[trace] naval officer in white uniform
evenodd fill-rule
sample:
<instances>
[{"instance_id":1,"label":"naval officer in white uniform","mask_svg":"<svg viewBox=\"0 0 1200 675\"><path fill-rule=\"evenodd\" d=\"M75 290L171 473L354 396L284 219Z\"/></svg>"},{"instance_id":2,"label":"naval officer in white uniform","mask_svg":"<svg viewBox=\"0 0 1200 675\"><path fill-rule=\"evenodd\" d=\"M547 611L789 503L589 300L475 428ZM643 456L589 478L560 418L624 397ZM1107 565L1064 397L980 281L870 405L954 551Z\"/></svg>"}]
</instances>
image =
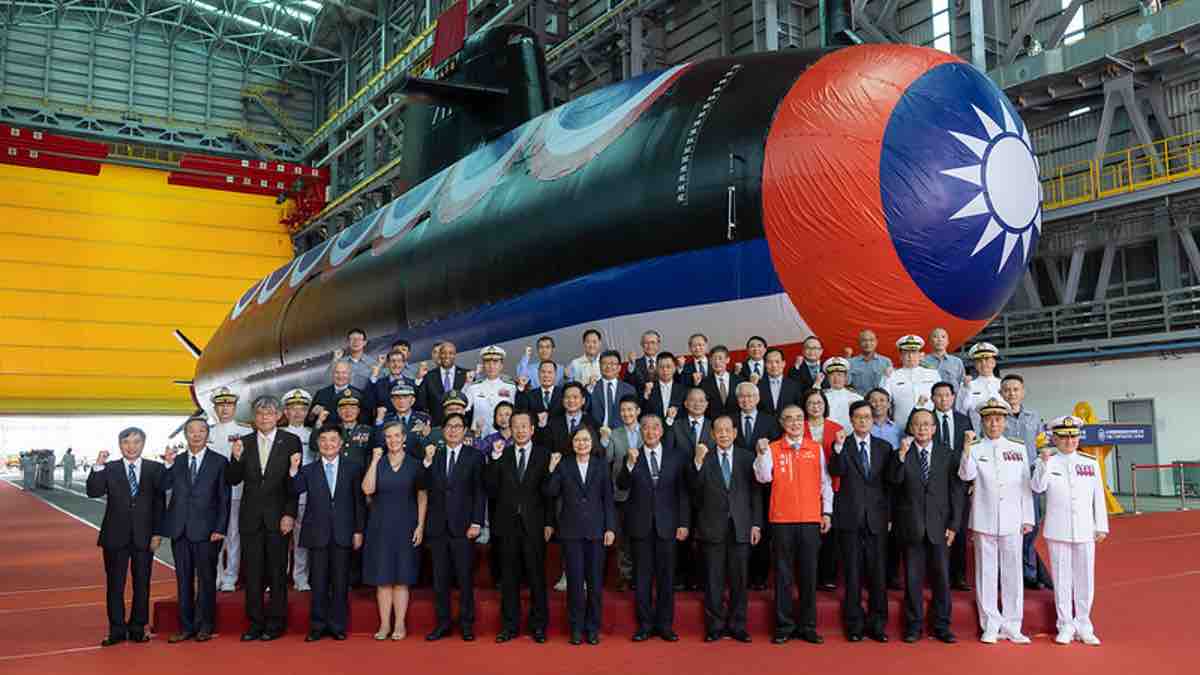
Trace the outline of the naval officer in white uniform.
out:
<instances>
[{"instance_id":1,"label":"naval officer in white uniform","mask_svg":"<svg viewBox=\"0 0 1200 675\"><path fill-rule=\"evenodd\" d=\"M483 378L474 380L464 388L463 394L467 401L467 408L472 414L475 438L483 438L497 431L494 425L494 409L502 400L515 406L516 402L517 387L510 378L502 374L505 351L498 346L490 345L482 349L480 353L482 364Z\"/></svg>"},{"instance_id":2,"label":"naval officer in white uniform","mask_svg":"<svg viewBox=\"0 0 1200 675\"><path fill-rule=\"evenodd\" d=\"M227 387L219 387L210 398L215 410L218 422L211 426L209 440L210 448L227 459L231 457L232 442L244 435L250 433L252 429L235 421L236 408L239 397ZM231 592L235 590L240 568L240 532L238 524L242 491L242 485L232 487L231 495L229 523L223 545L222 555L218 555L217 580L218 589L223 592Z\"/></svg>"},{"instance_id":3,"label":"naval officer in white uniform","mask_svg":"<svg viewBox=\"0 0 1200 675\"><path fill-rule=\"evenodd\" d=\"M1055 419L1051 425L1056 452L1048 447L1041 450L1033 472L1033 491L1046 494L1045 519L1042 528L1049 550L1057 613L1057 644L1068 644L1075 638L1087 645L1099 645L1090 616L1094 590L1094 563L1095 545L1106 538L1109 532L1104 488L1099 464L1093 459L1077 453L1083 421L1078 417L1066 416Z\"/></svg>"},{"instance_id":4,"label":"naval officer in white uniform","mask_svg":"<svg viewBox=\"0 0 1200 675\"><path fill-rule=\"evenodd\" d=\"M302 449L302 462L305 466L316 459L317 453L315 449L309 447L312 429L304 424L310 410L312 396L304 389L296 388L285 393L282 399L287 426L283 429L299 437ZM292 533L291 544L293 555L293 572L292 576L295 589L300 592L307 592L311 590L309 582L308 550L300 545L300 536L308 494L305 492L300 494L298 504L298 511Z\"/></svg>"},{"instance_id":5,"label":"naval officer in white uniform","mask_svg":"<svg viewBox=\"0 0 1200 675\"><path fill-rule=\"evenodd\" d=\"M883 378L880 388L888 392L892 402L895 423L902 431L907 429L908 419L913 410L919 408L932 411L932 387L941 380L937 370L920 366L924 339L916 335L906 335L897 340L896 345L900 352L901 360L901 367L891 371Z\"/></svg>"},{"instance_id":6,"label":"naval officer in white uniform","mask_svg":"<svg viewBox=\"0 0 1200 675\"><path fill-rule=\"evenodd\" d=\"M969 417L977 430L980 422L977 412L979 405L991 397L1000 397L1001 379L994 374L999 351L993 344L986 342L978 342L968 350L968 355L975 363L976 377L966 376L955 403L956 411Z\"/></svg>"},{"instance_id":7,"label":"naval officer in white uniform","mask_svg":"<svg viewBox=\"0 0 1200 675\"><path fill-rule=\"evenodd\" d=\"M975 542L975 584L983 642L994 645L1001 636L1016 644L1027 644L1031 641L1020 631L1023 618L1022 536L1032 530L1034 521L1033 493L1024 444L1002 436L1011 407L1000 397L991 397L978 406L984 437L976 441L969 431L959 469L959 478L966 482L974 481L970 526ZM997 599L997 574L999 578L1000 595Z\"/></svg>"},{"instance_id":8,"label":"naval officer in white uniform","mask_svg":"<svg viewBox=\"0 0 1200 675\"><path fill-rule=\"evenodd\" d=\"M851 423L849 411L850 405L857 401L863 400L863 396L848 387L849 371L849 360L842 357L831 357L824 362L822 369L825 376L829 381L830 387L824 391L829 407L826 415L845 429L851 429ZM821 384L818 378L814 384L814 388L819 388Z\"/></svg>"}]
</instances>

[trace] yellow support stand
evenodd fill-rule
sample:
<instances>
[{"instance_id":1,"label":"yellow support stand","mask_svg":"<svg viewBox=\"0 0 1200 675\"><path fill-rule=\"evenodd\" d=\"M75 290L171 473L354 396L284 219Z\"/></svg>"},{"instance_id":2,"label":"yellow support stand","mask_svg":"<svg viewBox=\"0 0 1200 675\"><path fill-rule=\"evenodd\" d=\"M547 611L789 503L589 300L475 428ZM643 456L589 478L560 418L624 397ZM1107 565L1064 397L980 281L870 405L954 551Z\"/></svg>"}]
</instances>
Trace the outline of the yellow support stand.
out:
<instances>
[{"instance_id":1,"label":"yellow support stand","mask_svg":"<svg viewBox=\"0 0 1200 675\"><path fill-rule=\"evenodd\" d=\"M1083 453L1097 460L1100 465L1108 513L1112 515L1124 513L1124 509L1110 491L1107 484L1107 474L1106 461L1108 456L1113 450L1113 445L1093 446L1080 449ZM1089 402L1081 401L1074 406L1073 414L1083 420L1085 424L1096 424L1101 423Z\"/></svg>"}]
</instances>

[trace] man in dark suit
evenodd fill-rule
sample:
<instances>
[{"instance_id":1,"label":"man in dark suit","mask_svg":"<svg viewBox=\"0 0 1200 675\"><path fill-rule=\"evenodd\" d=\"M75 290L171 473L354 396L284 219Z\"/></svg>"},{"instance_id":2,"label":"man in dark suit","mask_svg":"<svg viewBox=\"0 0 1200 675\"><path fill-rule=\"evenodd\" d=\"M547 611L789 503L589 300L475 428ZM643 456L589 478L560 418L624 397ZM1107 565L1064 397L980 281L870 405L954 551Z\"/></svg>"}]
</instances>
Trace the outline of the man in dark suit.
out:
<instances>
[{"instance_id":1,"label":"man in dark suit","mask_svg":"<svg viewBox=\"0 0 1200 675\"><path fill-rule=\"evenodd\" d=\"M436 627L425 637L427 641L438 641L451 631L451 574L457 581L460 593L459 618L462 640L474 641L473 627L475 618L474 585L474 541L480 535L486 501L483 491L482 468L484 457L479 451L463 443L467 422L461 413L451 413L445 417L442 426L443 440L436 445L426 445L424 463L428 470L428 497L424 535L433 556L433 581L437 619Z\"/></svg>"},{"instance_id":2,"label":"man in dark suit","mask_svg":"<svg viewBox=\"0 0 1200 675\"><path fill-rule=\"evenodd\" d=\"M543 488L545 495L559 499L558 533L565 559L568 588L568 620L571 645L579 645L584 638L592 645L599 644L599 625L602 614L604 549L615 542L616 519L613 484L608 464L602 454L596 454L600 439L594 430L582 428L571 436L572 454L552 453L549 467L550 475Z\"/></svg>"},{"instance_id":3,"label":"man in dark suit","mask_svg":"<svg viewBox=\"0 0 1200 675\"><path fill-rule=\"evenodd\" d=\"M731 418L723 416L712 422L716 448L711 453L705 445L697 445L686 474L697 515L693 521L696 537L703 545L706 576L705 592L706 642L716 641L726 633L740 642L751 642L751 637L746 630L747 594L747 568L750 548L759 544L762 526L761 493L753 471L754 453L734 447L735 431ZM729 592L728 610L723 607L722 599L727 583Z\"/></svg>"},{"instance_id":4,"label":"man in dark suit","mask_svg":"<svg viewBox=\"0 0 1200 675\"><path fill-rule=\"evenodd\" d=\"M512 441L506 446L501 439L493 446L490 459L483 470L483 483L495 506L490 519L491 532L500 543L501 609L503 628L496 638L498 644L518 637L520 630L520 581L523 574L528 581L531 600L527 625L536 643L545 643L548 618L548 606L545 567L546 544L553 534L553 512L550 499L543 495L542 486L548 474L550 452L533 442L533 419L529 411L513 413L510 423Z\"/></svg>"},{"instance_id":5,"label":"man in dark suit","mask_svg":"<svg viewBox=\"0 0 1200 675\"><path fill-rule=\"evenodd\" d=\"M657 370L656 377L653 382L644 384L642 390L637 393L644 399L641 407L642 411L655 414L666 420L673 420L682 406L685 397L686 389L676 378L676 361L674 355L669 352L660 352L657 358Z\"/></svg>"},{"instance_id":6,"label":"man in dark suit","mask_svg":"<svg viewBox=\"0 0 1200 675\"><path fill-rule=\"evenodd\" d=\"M106 579L106 603L110 630L100 645L110 646L127 640L143 643L150 639L145 630L149 612L149 590L154 552L162 541L157 531L161 525L166 491L170 489L171 476L163 464L142 458L146 435L140 428L132 427L121 431L118 437L122 458L108 462L108 451L101 451L86 480L86 493L89 498L106 497L105 510L97 543L102 548ZM131 611L127 621L124 604L124 593L127 575L132 568L133 594ZM169 449L163 457L168 463L173 461L175 452Z\"/></svg>"},{"instance_id":7,"label":"man in dark suit","mask_svg":"<svg viewBox=\"0 0 1200 675\"><path fill-rule=\"evenodd\" d=\"M314 395L305 426L316 428L322 426L325 418L333 416L338 407L338 402L347 391L351 389L352 365L348 360L340 359L334 362L332 369L332 384L318 390ZM359 394L360 404L357 418L358 424L371 425L375 422L374 416L375 403L365 390Z\"/></svg>"},{"instance_id":8,"label":"man in dark suit","mask_svg":"<svg viewBox=\"0 0 1200 675\"><path fill-rule=\"evenodd\" d=\"M290 456L291 491L294 495L309 494L302 524L300 545L308 550L312 594L309 631L304 641L317 641L326 634L339 641L345 640L348 614L351 551L362 548L366 517L366 503L362 489L363 467L355 458L342 456L341 427L328 423L319 429L317 435L320 458L302 467L300 453ZM374 453L382 454L381 448L375 448Z\"/></svg>"},{"instance_id":9,"label":"man in dark suit","mask_svg":"<svg viewBox=\"0 0 1200 675\"><path fill-rule=\"evenodd\" d=\"M616 428L621 425L619 403L623 397L636 395L635 389L630 385L619 379L621 365L620 353L614 350L602 352L600 357L601 379L597 381L592 390L588 407L590 415L601 427Z\"/></svg>"},{"instance_id":10,"label":"man in dark suit","mask_svg":"<svg viewBox=\"0 0 1200 675\"><path fill-rule=\"evenodd\" d=\"M643 394L645 385L654 381L657 375L656 370L657 356L661 347L661 336L656 330L648 330L641 335L641 343L643 351L642 356L634 357L631 352L631 357L626 367L625 381L634 387L640 398Z\"/></svg>"},{"instance_id":11,"label":"man in dark suit","mask_svg":"<svg viewBox=\"0 0 1200 675\"><path fill-rule=\"evenodd\" d=\"M713 370L708 358L708 337L701 333L695 333L690 336L688 342L688 350L691 356L691 360L685 363L677 360L679 367L679 378L685 389L689 389L700 386L702 382Z\"/></svg>"},{"instance_id":12,"label":"man in dark suit","mask_svg":"<svg viewBox=\"0 0 1200 675\"><path fill-rule=\"evenodd\" d=\"M710 372L702 381L700 386L706 394L708 405L705 415L711 420L722 414L735 418L739 410L736 393L737 387L744 380L738 375L728 371L729 357L728 349L723 345L718 345L709 352L709 362L712 367Z\"/></svg>"},{"instance_id":13,"label":"man in dark suit","mask_svg":"<svg viewBox=\"0 0 1200 675\"><path fill-rule=\"evenodd\" d=\"M544 425L539 423L536 439L537 444L546 448L551 452L567 453L571 451L571 435L579 426L586 426L598 432L599 424L585 411L586 395L584 385L577 382L568 382L563 387L563 413L550 417Z\"/></svg>"},{"instance_id":14,"label":"man in dark suit","mask_svg":"<svg viewBox=\"0 0 1200 675\"><path fill-rule=\"evenodd\" d=\"M272 396L261 396L253 404L255 431L234 442L231 460L225 471L226 482L232 486L243 485L239 522L242 541L242 561L246 576L245 595L250 628L240 637L243 641L279 639L286 630L287 610L287 576L289 539L298 509L298 498L292 493L289 472L291 455L303 452L300 438L276 427L282 408L280 401ZM264 589L270 587L270 602L264 611Z\"/></svg>"},{"instance_id":15,"label":"man in dark suit","mask_svg":"<svg viewBox=\"0 0 1200 675\"><path fill-rule=\"evenodd\" d=\"M214 631L217 557L228 527L230 512L231 489L223 479L228 460L217 452L208 450L209 424L202 416L187 420L184 429L188 447L187 455L171 467L172 498L164 516L162 533L171 540L176 576L179 608L180 632L170 637L167 642L174 643L192 639L202 642L210 640Z\"/></svg>"},{"instance_id":16,"label":"man in dark suit","mask_svg":"<svg viewBox=\"0 0 1200 675\"><path fill-rule=\"evenodd\" d=\"M753 452L761 438L771 442L775 441L782 433L776 417L759 412L760 393L757 384L746 381L738 385L736 393L738 408L738 414L732 417L737 428L735 443L737 447ZM771 560L770 529L763 529L760 544L751 548L749 567L749 585L752 590L765 591L771 568ZM762 522L767 522L767 509L770 497L770 483L761 485L763 507Z\"/></svg>"},{"instance_id":17,"label":"man in dark suit","mask_svg":"<svg viewBox=\"0 0 1200 675\"><path fill-rule=\"evenodd\" d=\"M678 636L673 629L674 607L674 576L676 541L684 542L688 538L691 516L690 496L686 476L689 460L695 454L667 450L662 444L663 422L657 415L648 414L641 418L642 449L630 446L616 478L617 489L629 491L625 506L625 527L634 552L634 576L636 591L636 611L639 627L632 640L641 642L656 634L668 642L678 641Z\"/></svg>"},{"instance_id":18,"label":"man in dark suit","mask_svg":"<svg viewBox=\"0 0 1200 675\"><path fill-rule=\"evenodd\" d=\"M829 466L829 474L840 478L840 489L834 496L833 524L842 554L846 584L843 605L843 620L848 639L852 642L862 641L865 632L873 640L886 643L887 607L885 569L889 511L888 483L883 479L893 449L886 441L872 436L873 417L870 403L860 400L849 405L853 432L849 436L840 430ZM869 613L865 621L862 606L862 588L864 575L867 583Z\"/></svg>"},{"instance_id":19,"label":"man in dark suit","mask_svg":"<svg viewBox=\"0 0 1200 675\"><path fill-rule=\"evenodd\" d=\"M538 369L538 382L529 384L526 389L518 394L516 407L518 411L529 411L536 424L543 413L547 419L564 411L562 405L563 387L555 384L558 367L554 362L547 361L542 363Z\"/></svg>"},{"instance_id":20,"label":"man in dark suit","mask_svg":"<svg viewBox=\"0 0 1200 675\"><path fill-rule=\"evenodd\" d=\"M426 412L432 417L433 427L442 426L444 416L442 403L447 392L452 391L461 391L466 381L466 371L455 366L456 348L452 342L441 342L436 352L437 367L427 373L417 386L416 408Z\"/></svg>"},{"instance_id":21,"label":"man in dark suit","mask_svg":"<svg viewBox=\"0 0 1200 675\"><path fill-rule=\"evenodd\" d=\"M910 643L920 639L924 620L923 591L927 568L932 572L931 586L934 636L947 644L958 641L950 629L951 603L948 573L948 547L952 545L959 523L963 499L962 484L957 475L960 457L951 448L934 444L934 414L928 410L916 409L908 422L912 436L903 438L900 447L892 456L887 469L889 481L897 495L893 522L905 547L906 576L904 641Z\"/></svg>"},{"instance_id":22,"label":"man in dark suit","mask_svg":"<svg viewBox=\"0 0 1200 675\"><path fill-rule=\"evenodd\" d=\"M795 365L787 373L788 378L796 381L800 386L800 391L803 392L815 387L827 389L831 386L821 369L821 357L823 353L823 345L817 336L811 335L802 342L802 356L797 358Z\"/></svg>"},{"instance_id":23,"label":"man in dark suit","mask_svg":"<svg viewBox=\"0 0 1200 675\"><path fill-rule=\"evenodd\" d=\"M932 399L934 404L935 426L934 441L936 445L943 445L952 449L960 458L966 444L966 435L968 431L973 431L971 419L967 416L955 411L955 389L949 382L939 382L932 387ZM950 551L949 569L952 589L969 592L971 588L966 578L966 546L971 505L971 500L964 497L963 508L959 521L959 527Z\"/></svg>"},{"instance_id":24,"label":"man in dark suit","mask_svg":"<svg viewBox=\"0 0 1200 675\"><path fill-rule=\"evenodd\" d=\"M801 397L802 391L798 382L784 376L784 355L782 351L776 348L772 348L767 351L765 358L766 375L758 381L760 396L759 410L773 417L778 417L780 412L788 405L802 405Z\"/></svg>"},{"instance_id":25,"label":"man in dark suit","mask_svg":"<svg viewBox=\"0 0 1200 675\"><path fill-rule=\"evenodd\" d=\"M664 444L669 451L677 451L686 457L694 455L697 445L703 445L710 448L714 446L712 431L712 422L703 415L708 406L703 389L696 387L687 390L684 406L686 414L676 419L664 439ZM676 571L677 589L697 590L702 586L703 572L697 540L693 537L681 542L677 549L677 567Z\"/></svg>"}]
</instances>

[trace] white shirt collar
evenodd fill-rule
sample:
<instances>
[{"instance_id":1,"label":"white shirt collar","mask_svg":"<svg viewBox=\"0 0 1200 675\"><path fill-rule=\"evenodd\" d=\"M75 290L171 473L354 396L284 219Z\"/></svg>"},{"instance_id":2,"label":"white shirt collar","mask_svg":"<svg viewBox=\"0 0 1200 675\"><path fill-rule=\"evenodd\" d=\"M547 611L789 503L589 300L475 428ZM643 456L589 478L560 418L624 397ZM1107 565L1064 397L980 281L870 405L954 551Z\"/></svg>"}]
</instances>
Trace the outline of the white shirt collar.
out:
<instances>
[{"instance_id":1,"label":"white shirt collar","mask_svg":"<svg viewBox=\"0 0 1200 675\"><path fill-rule=\"evenodd\" d=\"M701 415L700 417L696 417L689 414L689 423L699 423L702 427L704 417Z\"/></svg>"},{"instance_id":2,"label":"white shirt collar","mask_svg":"<svg viewBox=\"0 0 1200 675\"><path fill-rule=\"evenodd\" d=\"M528 453L531 449L532 442L528 442L527 444L521 445L516 446L516 451L519 452L524 451Z\"/></svg>"},{"instance_id":3,"label":"white shirt collar","mask_svg":"<svg viewBox=\"0 0 1200 675\"><path fill-rule=\"evenodd\" d=\"M331 465L337 468L340 459L340 455L335 455L332 459L328 459L321 455L321 459L324 464Z\"/></svg>"},{"instance_id":4,"label":"white shirt collar","mask_svg":"<svg viewBox=\"0 0 1200 675\"><path fill-rule=\"evenodd\" d=\"M870 445L870 441L872 437L869 433L864 436L859 436L857 432L853 432L853 438L855 439L856 445L859 443L864 442Z\"/></svg>"},{"instance_id":5,"label":"white shirt collar","mask_svg":"<svg viewBox=\"0 0 1200 675\"><path fill-rule=\"evenodd\" d=\"M661 441L660 444L656 446L652 447L647 446L643 449L647 452L661 452L662 448Z\"/></svg>"}]
</instances>

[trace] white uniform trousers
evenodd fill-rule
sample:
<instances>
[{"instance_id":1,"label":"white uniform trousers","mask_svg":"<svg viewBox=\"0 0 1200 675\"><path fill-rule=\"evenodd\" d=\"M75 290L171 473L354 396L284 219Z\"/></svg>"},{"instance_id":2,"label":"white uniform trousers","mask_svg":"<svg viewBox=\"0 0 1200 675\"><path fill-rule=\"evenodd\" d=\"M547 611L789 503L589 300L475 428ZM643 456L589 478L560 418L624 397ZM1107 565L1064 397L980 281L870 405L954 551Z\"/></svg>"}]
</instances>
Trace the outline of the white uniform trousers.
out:
<instances>
[{"instance_id":1,"label":"white uniform trousers","mask_svg":"<svg viewBox=\"0 0 1200 675\"><path fill-rule=\"evenodd\" d=\"M1019 534L999 536L973 532L975 539L975 584L980 623L983 632L1020 634L1023 617L1023 602L1024 596L1022 550L1023 536Z\"/></svg>"},{"instance_id":2,"label":"white uniform trousers","mask_svg":"<svg viewBox=\"0 0 1200 675\"><path fill-rule=\"evenodd\" d=\"M217 582L218 588L234 589L238 580L240 565L240 531L238 522L240 513L240 499L230 499L230 515L222 550L224 556L218 556Z\"/></svg>"},{"instance_id":3,"label":"white uniform trousers","mask_svg":"<svg viewBox=\"0 0 1200 675\"><path fill-rule=\"evenodd\" d=\"M304 587L309 585L308 550L299 545L301 528L305 511L307 494L302 494L299 499L297 516L292 534L293 564L293 582L298 587Z\"/></svg>"},{"instance_id":4,"label":"white uniform trousers","mask_svg":"<svg viewBox=\"0 0 1200 675\"><path fill-rule=\"evenodd\" d=\"M1074 635L1093 635L1095 630L1089 618L1094 596L1094 564L1095 542L1077 543L1047 540L1049 552L1057 615L1057 629L1061 632L1065 630Z\"/></svg>"}]
</instances>

